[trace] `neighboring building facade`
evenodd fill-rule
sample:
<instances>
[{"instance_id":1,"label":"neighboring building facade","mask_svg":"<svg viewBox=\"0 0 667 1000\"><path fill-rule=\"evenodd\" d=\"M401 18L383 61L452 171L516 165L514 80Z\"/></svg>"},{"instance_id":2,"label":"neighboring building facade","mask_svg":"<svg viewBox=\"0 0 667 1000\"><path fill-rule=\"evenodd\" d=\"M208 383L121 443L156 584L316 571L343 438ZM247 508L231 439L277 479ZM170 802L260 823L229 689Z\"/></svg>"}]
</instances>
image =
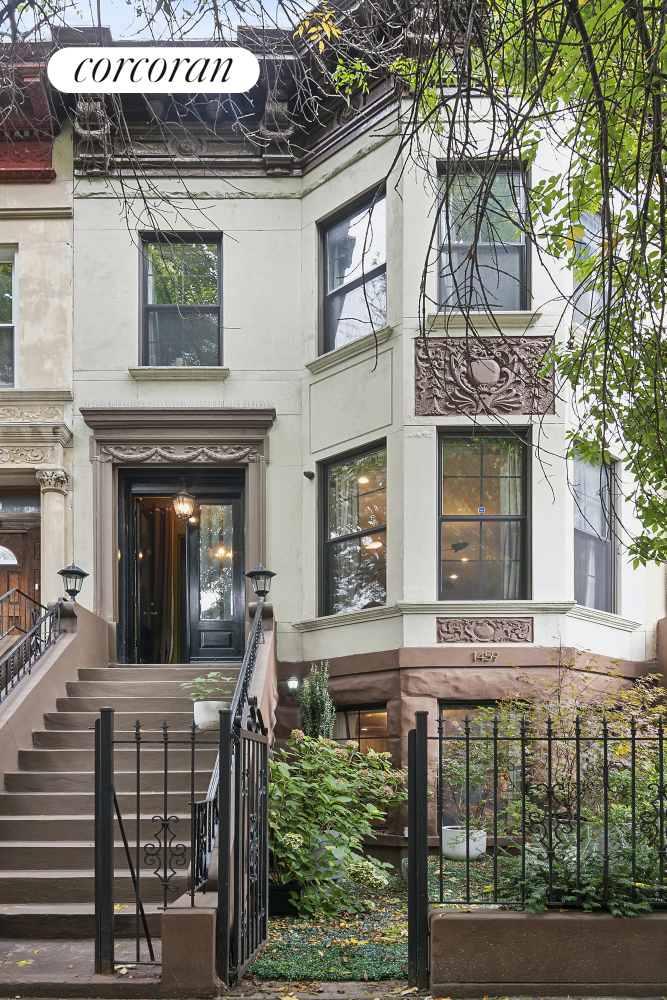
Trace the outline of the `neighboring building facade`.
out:
<instances>
[{"instance_id":1,"label":"neighboring building facade","mask_svg":"<svg viewBox=\"0 0 667 1000\"><path fill-rule=\"evenodd\" d=\"M247 100L264 147L243 141L227 104L203 99L191 107L168 95L126 105L129 139L122 145L100 102L81 101L74 111L73 195L65 129L54 144L55 179L41 186L3 185L1 257L19 251L17 388L6 386L0 476L4 496L42 480L42 531L49 534L49 578L71 558L90 573L79 600L114 626L119 662L208 662L241 657L251 594L244 574L260 561L277 573L272 588L279 664L277 736L283 739L298 722L298 707L286 680L305 676L313 661L328 660L333 700L340 709L335 736L393 752L395 764L405 767L407 734L417 709L455 714L523 688L516 669L553 670L556 647L578 651L578 666L616 664L627 679L658 669L657 622L665 616L664 568L631 569L606 521L605 505L616 505L624 469L608 484L591 467L563 461L569 410L537 368L561 318L550 279L571 288L570 274L546 275L534 249L508 238L503 280L499 282L491 248L477 247L489 275L484 291L497 301L497 328L480 315L480 339L467 339L463 320L436 307L454 301L457 290L431 270L428 280L430 338L419 339L418 296L439 184L437 155L428 181L402 160L390 126L398 98L389 82L350 107L333 108L328 127L300 137L298 159L284 143L289 84L268 102L259 87ZM463 225L437 238L456 266L464 269L470 244ZM197 501L187 527L174 517L171 497L185 488ZM143 198L132 181L137 162L146 180ZM522 186L510 165L498 184ZM69 270L71 238L74 246L71 331ZM71 479L73 528L63 504Z\"/></svg>"}]
</instances>

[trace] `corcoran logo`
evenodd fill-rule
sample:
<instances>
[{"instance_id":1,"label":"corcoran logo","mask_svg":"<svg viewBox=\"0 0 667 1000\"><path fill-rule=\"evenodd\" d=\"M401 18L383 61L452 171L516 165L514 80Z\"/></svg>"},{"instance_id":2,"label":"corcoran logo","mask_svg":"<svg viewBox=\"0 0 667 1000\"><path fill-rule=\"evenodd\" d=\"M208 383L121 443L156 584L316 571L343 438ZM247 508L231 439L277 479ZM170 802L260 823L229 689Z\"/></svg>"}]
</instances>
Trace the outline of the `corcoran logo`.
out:
<instances>
[{"instance_id":1,"label":"corcoran logo","mask_svg":"<svg viewBox=\"0 0 667 1000\"><path fill-rule=\"evenodd\" d=\"M237 93L249 91L259 79L259 63L254 54L242 48L192 47L97 47L71 47L54 52L48 63L47 70L50 83L61 92L94 94L111 93Z\"/></svg>"}]
</instances>

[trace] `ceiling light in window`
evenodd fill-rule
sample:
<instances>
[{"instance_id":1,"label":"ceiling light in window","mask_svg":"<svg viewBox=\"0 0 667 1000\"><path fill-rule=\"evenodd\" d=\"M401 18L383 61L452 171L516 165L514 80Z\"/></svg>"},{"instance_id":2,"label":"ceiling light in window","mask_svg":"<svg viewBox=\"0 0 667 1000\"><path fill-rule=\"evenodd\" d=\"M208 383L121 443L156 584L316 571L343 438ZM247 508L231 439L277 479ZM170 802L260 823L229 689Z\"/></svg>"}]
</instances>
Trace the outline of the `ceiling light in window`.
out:
<instances>
[{"instance_id":1,"label":"ceiling light in window","mask_svg":"<svg viewBox=\"0 0 667 1000\"><path fill-rule=\"evenodd\" d=\"M358 482L361 484L369 484L369 479L365 476L363 476L358 478Z\"/></svg>"},{"instance_id":2,"label":"ceiling light in window","mask_svg":"<svg viewBox=\"0 0 667 1000\"><path fill-rule=\"evenodd\" d=\"M452 574L451 576L450 574L450 579L458 579L458 576L456 574Z\"/></svg>"},{"instance_id":3,"label":"ceiling light in window","mask_svg":"<svg viewBox=\"0 0 667 1000\"><path fill-rule=\"evenodd\" d=\"M223 558L228 554L224 547L221 546L217 551L215 555L219 558Z\"/></svg>"},{"instance_id":4,"label":"ceiling light in window","mask_svg":"<svg viewBox=\"0 0 667 1000\"><path fill-rule=\"evenodd\" d=\"M370 550L374 550L378 549L383 546L381 541L372 541L369 543L367 543L365 547Z\"/></svg>"},{"instance_id":5,"label":"ceiling light in window","mask_svg":"<svg viewBox=\"0 0 667 1000\"><path fill-rule=\"evenodd\" d=\"M462 557L461 560L463 562L467 562L468 560L468 558L466 557Z\"/></svg>"}]
</instances>

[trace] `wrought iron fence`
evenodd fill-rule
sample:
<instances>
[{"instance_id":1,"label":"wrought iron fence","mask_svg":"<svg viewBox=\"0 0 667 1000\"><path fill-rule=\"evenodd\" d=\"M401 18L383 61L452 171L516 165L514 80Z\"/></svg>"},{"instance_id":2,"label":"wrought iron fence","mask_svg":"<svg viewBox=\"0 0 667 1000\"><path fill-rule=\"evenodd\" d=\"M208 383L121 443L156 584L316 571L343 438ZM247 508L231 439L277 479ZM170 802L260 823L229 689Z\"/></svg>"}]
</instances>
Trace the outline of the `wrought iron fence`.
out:
<instances>
[{"instance_id":1,"label":"wrought iron fence","mask_svg":"<svg viewBox=\"0 0 667 1000\"><path fill-rule=\"evenodd\" d=\"M448 728L439 718L437 736L428 737L426 712L416 714L416 728L409 734L409 974L412 985L427 985L429 907L487 907L535 911L556 908L606 909L620 916L667 907L665 872L667 850L665 762L665 724L662 718L640 724L633 718L611 723L605 718L546 719L541 727L523 717L486 717L486 725L466 716L462 723ZM431 829L437 836L435 854L428 855L429 818Z\"/></svg>"},{"instance_id":2,"label":"wrought iron fence","mask_svg":"<svg viewBox=\"0 0 667 1000\"><path fill-rule=\"evenodd\" d=\"M6 648L0 655L0 704L10 694L23 678L30 674L34 665L53 644L61 633L60 622L60 602L47 609L19 591L11 590L0 599L0 628Z\"/></svg>"}]
</instances>

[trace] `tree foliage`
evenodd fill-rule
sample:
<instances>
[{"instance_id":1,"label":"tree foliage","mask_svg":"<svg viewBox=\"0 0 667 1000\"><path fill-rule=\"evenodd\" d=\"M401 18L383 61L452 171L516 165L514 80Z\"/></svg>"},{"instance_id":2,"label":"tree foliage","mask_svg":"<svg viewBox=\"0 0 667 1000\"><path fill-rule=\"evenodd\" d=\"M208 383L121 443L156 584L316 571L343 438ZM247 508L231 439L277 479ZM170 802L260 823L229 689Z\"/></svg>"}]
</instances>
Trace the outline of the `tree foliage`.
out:
<instances>
[{"instance_id":1,"label":"tree foliage","mask_svg":"<svg viewBox=\"0 0 667 1000\"><path fill-rule=\"evenodd\" d=\"M306 736L315 739L320 737L330 739L333 735L336 711L328 691L328 661L319 665L312 663L310 677L304 680L298 693L298 699L301 711L301 728Z\"/></svg>"}]
</instances>

